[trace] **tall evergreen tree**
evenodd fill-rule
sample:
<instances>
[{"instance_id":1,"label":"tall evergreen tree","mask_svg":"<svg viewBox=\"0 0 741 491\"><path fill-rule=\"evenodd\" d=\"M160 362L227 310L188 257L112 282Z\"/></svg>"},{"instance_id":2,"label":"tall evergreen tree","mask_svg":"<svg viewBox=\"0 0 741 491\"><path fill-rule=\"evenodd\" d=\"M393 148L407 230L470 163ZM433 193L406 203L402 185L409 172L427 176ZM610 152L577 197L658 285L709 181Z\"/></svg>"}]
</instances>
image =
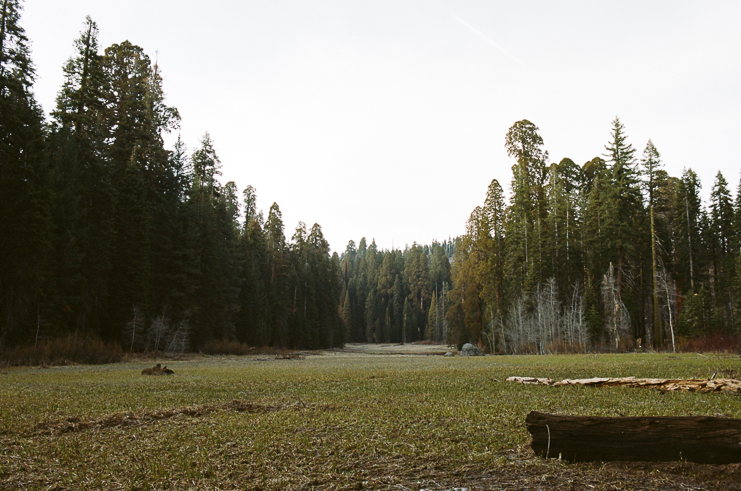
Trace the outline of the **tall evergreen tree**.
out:
<instances>
[{"instance_id":1,"label":"tall evergreen tree","mask_svg":"<svg viewBox=\"0 0 741 491\"><path fill-rule=\"evenodd\" d=\"M482 212L486 222L486 230L490 237L481 237L486 243L483 247L490 247L484 281L482 288L482 294L493 311L493 315L501 315L504 310L505 278L506 251L505 246L506 206L503 189L495 178L489 185Z\"/></svg>"},{"instance_id":2,"label":"tall evergreen tree","mask_svg":"<svg viewBox=\"0 0 741 491\"><path fill-rule=\"evenodd\" d=\"M428 260L423 248L416 244L407 251L403 276L406 283L409 289L409 306L413 314L413 324L410 316L407 332L408 341L418 340L422 339L425 331L426 316L424 314L431 293L430 289Z\"/></svg>"},{"instance_id":3,"label":"tall evergreen tree","mask_svg":"<svg viewBox=\"0 0 741 491\"><path fill-rule=\"evenodd\" d=\"M658 279L657 248L658 236L656 230L656 222L655 211L657 198L658 184L657 172L661 169L661 161L659 152L653 144L651 140L649 140L644 151L642 161L641 159L642 173L646 179L643 182L647 197L647 201L650 215L650 232L651 254L652 284L653 314L654 333L661 331L660 339L663 339L663 328L659 303L659 295L657 283Z\"/></svg>"},{"instance_id":4,"label":"tall evergreen tree","mask_svg":"<svg viewBox=\"0 0 741 491\"><path fill-rule=\"evenodd\" d=\"M733 204L727 182L721 172L718 172L710 197L711 252L713 272L712 293L714 297L716 308L716 322L719 327L725 330L731 330L734 323L734 303L732 283L735 276L735 267L737 248L737 242L734 227L734 215Z\"/></svg>"},{"instance_id":5,"label":"tall evergreen tree","mask_svg":"<svg viewBox=\"0 0 741 491\"><path fill-rule=\"evenodd\" d=\"M288 265L286 244L282 214L276 202L270 208L265 228L268 266L268 302L270 309L268 329L269 333L270 345L288 347L289 341L288 324L289 302Z\"/></svg>"},{"instance_id":6,"label":"tall evergreen tree","mask_svg":"<svg viewBox=\"0 0 741 491\"><path fill-rule=\"evenodd\" d=\"M158 229L155 217L163 192L162 188L170 161L168 152L164 149L163 134L177 127L180 118L177 110L165 105L161 77L157 65L153 66L142 48L125 41L106 48L103 60L103 67L107 82L104 96L105 104L102 121L105 126L106 156L114 185L115 208L113 214L115 248L112 255L110 290L110 319L106 324L108 331L103 333L106 337L114 337L126 321L135 301L143 304L144 311L152 315L163 306L154 306L148 294L152 292L153 256L160 244L153 235Z\"/></svg>"},{"instance_id":7,"label":"tall evergreen tree","mask_svg":"<svg viewBox=\"0 0 741 491\"><path fill-rule=\"evenodd\" d=\"M111 272L115 211L114 190L111 169L106 160L106 130L103 123L107 82L102 57L99 53L97 24L87 17L79 38L74 42L75 53L63 66L64 82L58 94L49 141L52 176L54 226L53 281L50 290L52 309L70 320L57 318L69 330L80 329L86 332L102 333L107 322L109 282Z\"/></svg>"},{"instance_id":8,"label":"tall evergreen tree","mask_svg":"<svg viewBox=\"0 0 741 491\"><path fill-rule=\"evenodd\" d=\"M676 251L675 268L678 274L678 279L681 291L696 293L700 288L704 263L703 245L701 229L702 204L700 198L701 184L695 172L690 169L685 169L682 176L677 185L675 205L677 212L672 225L675 235L674 246Z\"/></svg>"},{"instance_id":9,"label":"tall evergreen tree","mask_svg":"<svg viewBox=\"0 0 741 491\"><path fill-rule=\"evenodd\" d=\"M642 307L640 283L636 282L640 270L641 256L640 242L641 231L644 227L644 216L639 185L639 178L634 157L635 151L627 141L624 126L617 117L612 122L611 140L606 147L606 156L611 164L609 185L607 189L608 193L602 204L605 208L604 215L605 219L604 223L605 237L611 261L615 264L616 295L624 302L629 310L633 310L632 320L642 322L643 316L635 309ZM630 275L633 279L633 287L630 292L626 291L625 274L631 266L635 271ZM663 346L663 330L657 329L653 336L657 347ZM642 337L642 329L634 325L634 336ZM636 297L631 303L626 297L626 292Z\"/></svg>"},{"instance_id":10,"label":"tall evergreen tree","mask_svg":"<svg viewBox=\"0 0 741 491\"><path fill-rule=\"evenodd\" d=\"M516 163L513 167L512 194L507 234L509 238L510 260L509 271L511 275L511 288L514 295L530 291L541 279L542 264L544 259L543 243L545 220L545 198L543 186L547 175L546 163L548 158L547 152L543 150L543 141L536 126L527 119L515 123L509 130L505 138L505 148L509 156L516 159Z\"/></svg>"},{"instance_id":11,"label":"tall evergreen tree","mask_svg":"<svg viewBox=\"0 0 741 491\"><path fill-rule=\"evenodd\" d=\"M0 263L0 341L17 342L33 337L33 326L38 326L40 321L46 260L50 241L47 182L47 170L43 157L43 114L32 93L35 74L25 31L20 24L22 6L19 0L1 0L0 9L0 197L0 255L3 259Z\"/></svg>"},{"instance_id":12,"label":"tall evergreen tree","mask_svg":"<svg viewBox=\"0 0 741 491\"><path fill-rule=\"evenodd\" d=\"M256 191L252 186L248 186L243 192L245 221L240 242L241 277L243 281L240 291L239 305L240 309L236 322L236 336L239 341L259 346L266 346L270 343L269 328L270 308L268 304L268 288L269 274L266 242L256 207Z\"/></svg>"}]
</instances>

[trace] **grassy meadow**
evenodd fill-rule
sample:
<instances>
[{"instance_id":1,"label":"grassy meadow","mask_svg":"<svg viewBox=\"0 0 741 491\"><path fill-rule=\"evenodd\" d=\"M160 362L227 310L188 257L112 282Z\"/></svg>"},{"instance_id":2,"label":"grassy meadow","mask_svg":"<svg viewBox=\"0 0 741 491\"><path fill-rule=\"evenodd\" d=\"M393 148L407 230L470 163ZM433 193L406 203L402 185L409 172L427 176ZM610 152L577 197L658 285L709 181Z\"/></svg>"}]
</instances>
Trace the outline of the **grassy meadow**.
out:
<instances>
[{"instance_id":1,"label":"grassy meadow","mask_svg":"<svg viewBox=\"0 0 741 491\"><path fill-rule=\"evenodd\" d=\"M195 356L181 361L162 361L177 374L167 377L141 377L140 370L153 364L150 360L109 365L2 369L0 376L0 489L451 489L458 486L473 489L740 489L741 466L702 466L680 462L661 464L572 464L536 458L529 449L524 419L531 409L549 413L614 416L667 415L703 415L741 418L741 398L730 394L664 393L648 389L528 386L504 381L511 375L563 378L610 376L707 378L716 373L741 373L741 358L732 355L654 354L452 357L377 351L352 346L345 350L309 353L299 359L282 359L272 355L240 356Z\"/></svg>"}]
</instances>

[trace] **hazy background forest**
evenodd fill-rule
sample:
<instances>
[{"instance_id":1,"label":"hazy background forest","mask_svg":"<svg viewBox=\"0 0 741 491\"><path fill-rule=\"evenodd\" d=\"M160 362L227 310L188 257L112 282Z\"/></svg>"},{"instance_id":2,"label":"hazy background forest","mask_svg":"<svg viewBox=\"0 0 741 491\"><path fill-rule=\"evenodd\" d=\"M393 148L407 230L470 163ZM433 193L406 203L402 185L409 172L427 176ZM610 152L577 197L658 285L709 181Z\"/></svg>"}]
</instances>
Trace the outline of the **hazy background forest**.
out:
<instances>
[{"instance_id":1,"label":"hazy background forest","mask_svg":"<svg viewBox=\"0 0 741 491\"><path fill-rule=\"evenodd\" d=\"M126 41L101 48L96 23L88 18L66 65L55 108L47 116L33 98L34 70L17 0L3 0L0 68L0 347L34 346L73 336L130 351L216 351L239 345L308 349L340 346L346 342L408 342L426 340L459 344L469 341L495 353L551 353L568 351L623 350L652 346L657 349L737 348L741 325L741 188L734 199L726 178L718 171L707 204L700 199L701 182L691 168L674 177L663 170L660 152L649 140L640 151L631 146L625 126L615 117L604 152L581 166L567 158L551 164L537 126L525 119L514 123L503 139L513 167L509 196L500 182L492 181L481 206L472 211L464 236L381 251L372 240L351 241L341 253L332 252L319 224L299 224L287 235L278 203L259 211L256 189L219 181L221 162L208 132L190 151L180 139L166 149L165 136L178 131L180 113L165 103L163 75L143 49Z\"/></svg>"}]
</instances>

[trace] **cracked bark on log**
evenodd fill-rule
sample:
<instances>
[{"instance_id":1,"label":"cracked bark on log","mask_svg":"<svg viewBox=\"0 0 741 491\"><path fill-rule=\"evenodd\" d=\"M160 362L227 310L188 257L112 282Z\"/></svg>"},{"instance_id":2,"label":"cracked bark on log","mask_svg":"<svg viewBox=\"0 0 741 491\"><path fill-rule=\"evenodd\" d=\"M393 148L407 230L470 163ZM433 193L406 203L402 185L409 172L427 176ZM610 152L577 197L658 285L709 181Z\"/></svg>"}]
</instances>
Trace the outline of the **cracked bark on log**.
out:
<instances>
[{"instance_id":1,"label":"cracked bark on log","mask_svg":"<svg viewBox=\"0 0 741 491\"><path fill-rule=\"evenodd\" d=\"M530 446L538 456L548 458L561 458L568 461L685 461L707 464L725 464L741 462L741 419L721 418L701 416L693 417L671 417L667 416L639 417L557 416L533 411L526 417L526 425L533 438Z\"/></svg>"}]
</instances>

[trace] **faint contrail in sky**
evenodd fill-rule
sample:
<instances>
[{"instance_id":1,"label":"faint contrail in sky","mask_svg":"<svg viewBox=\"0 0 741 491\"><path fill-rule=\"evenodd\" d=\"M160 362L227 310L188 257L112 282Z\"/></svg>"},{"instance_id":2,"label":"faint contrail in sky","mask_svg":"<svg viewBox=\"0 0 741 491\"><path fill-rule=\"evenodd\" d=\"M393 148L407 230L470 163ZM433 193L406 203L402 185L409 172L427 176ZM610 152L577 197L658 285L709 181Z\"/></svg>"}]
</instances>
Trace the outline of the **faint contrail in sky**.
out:
<instances>
[{"instance_id":1,"label":"faint contrail in sky","mask_svg":"<svg viewBox=\"0 0 741 491\"><path fill-rule=\"evenodd\" d=\"M507 51L499 45L494 41L472 26L460 18L456 16L451 14L454 19L460 23L465 27L470 30L481 38L489 43L499 50L504 54L525 68L529 70L530 68L525 64Z\"/></svg>"}]
</instances>

